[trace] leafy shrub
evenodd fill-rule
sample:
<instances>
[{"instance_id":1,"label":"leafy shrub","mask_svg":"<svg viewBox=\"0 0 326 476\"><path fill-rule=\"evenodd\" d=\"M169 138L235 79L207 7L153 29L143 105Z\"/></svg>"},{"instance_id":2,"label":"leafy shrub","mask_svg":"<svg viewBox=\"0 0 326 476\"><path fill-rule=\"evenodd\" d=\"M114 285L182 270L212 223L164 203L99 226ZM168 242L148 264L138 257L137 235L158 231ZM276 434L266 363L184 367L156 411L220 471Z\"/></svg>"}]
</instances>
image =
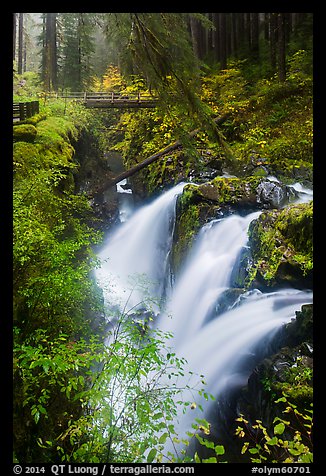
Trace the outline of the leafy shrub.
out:
<instances>
[{"instance_id":1,"label":"leafy shrub","mask_svg":"<svg viewBox=\"0 0 326 476\"><path fill-rule=\"evenodd\" d=\"M295 404L291 403L285 395L274 402L277 404L284 403L287 405L283 411L285 418L275 417L272 429L267 429L261 420L258 420L251 426L242 414L237 420L240 424L236 430L236 435L240 438L246 439L242 447L241 454L248 452L252 463L313 463L312 440L313 413L312 409L307 409L303 412L300 412Z\"/></svg>"},{"instance_id":2,"label":"leafy shrub","mask_svg":"<svg viewBox=\"0 0 326 476\"><path fill-rule=\"evenodd\" d=\"M192 402L182 402L183 389L178 386L178 377L184 375L184 360L177 357L168 346L169 334L156 330L150 330L126 314L120 316L105 346L93 339L87 342L83 339L73 339L63 332L53 339L45 330L39 329L21 344L15 344L14 355L14 369L17 392L16 397L22 400L26 415L24 423L33 427L34 458L46 461L65 461L82 463L111 462L160 462L164 456L175 462L174 454L165 454L165 442L170 438L174 446L179 443L174 426L174 420L178 407L189 406ZM194 427L199 431L204 428L201 422ZM18 460L22 453L18 447L16 453ZM16 429L21 427L17 422Z\"/></svg>"}]
</instances>

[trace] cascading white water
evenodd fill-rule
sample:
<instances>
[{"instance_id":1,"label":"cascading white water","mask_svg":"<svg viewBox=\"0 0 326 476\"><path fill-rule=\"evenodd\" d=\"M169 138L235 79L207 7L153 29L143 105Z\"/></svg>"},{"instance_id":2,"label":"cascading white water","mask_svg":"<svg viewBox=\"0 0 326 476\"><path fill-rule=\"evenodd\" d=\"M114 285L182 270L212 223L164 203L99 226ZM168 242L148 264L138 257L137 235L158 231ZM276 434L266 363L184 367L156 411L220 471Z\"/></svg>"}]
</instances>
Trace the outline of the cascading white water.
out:
<instances>
[{"instance_id":1,"label":"cascading white water","mask_svg":"<svg viewBox=\"0 0 326 476\"><path fill-rule=\"evenodd\" d=\"M244 295L234 304L232 308L203 325L190 337L185 340L182 339L182 332L174 337L174 352L187 360L187 365L184 370L186 376L178 378L178 386L183 387L187 385L191 388L199 378L195 374L190 380L186 372L191 371L198 375L204 375L206 384L206 392L211 394L218 399L226 389L230 390L245 385L250 373L248 367L243 367L244 362L253 360L253 355L263 347L267 347L275 331L295 317L295 311L300 309L302 304L312 302L312 292L292 289L283 289L277 292L265 293L255 290ZM190 390L184 392L184 399L196 402L196 410L189 407L185 414L181 413L175 423L177 434L181 437L185 437L187 431L191 431L194 420L206 416L213 402L203 395L199 396ZM174 452L174 446L168 440L165 447L165 453ZM199 410L200 406L205 409L205 416ZM188 316L191 321L191 315Z\"/></svg>"},{"instance_id":2,"label":"cascading white water","mask_svg":"<svg viewBox=\"0 0 326 476\"><path fill-rule=\"evenodd\" d=\"M195 246L189 256L182 274L176 281L167 310L161 318L158 325L162 330L171 331L174 336L174 341L176 346L190 338L201 328L209 312L221 294L228 287L234 265L240 252L247 242L247 229L250 222L255 218L259 216L260 212L254 212L245 217L231 215L228 219L214 220L202 228ZM172 319L167 318L171 315Z\"/></svg>"},{"instance_id":3,"label":"cascading white water","mask_svg":"<svg viewBox=\"0 0 326 476\"><path fill-rule=\"evenodd\" d=\"M116 304L123 307L127 304L128 309L141 305L148 296L153 300L161 298L164 287L168 255L170 250L173 230L175 202L178 195L182 191L185 184L181 183L164 193L150 204L143 207L133 214L129 220L125 222L111 235L98 256L102 264L95 272L98 283L102 287L106 301L109 305ZM158 307L153 305L154 309Z\"/></svg>"},{"instance_id":4,"label":"cascading white water","mask_svg":"<svg viewBox=\"0 0 326 476\"><path fill-rule=\"evenodd\" d=\"M213 220L200 231L197 240L171 290L166 308L157 321L158 328L173 333L172 346L177 355L187 359L189 371L204 374L207 385L207 392L217 396L227 388L246 381L249 374L240 370L248 355L256 351L259 343L266 343L280 326L295 317L295 311L300 309L301 305L312 301L312 292L293 289L284 289L271 293L265 293L255 290L240 296L233 306L220 315L215 312L216 303L224 291L229 288L231 275L240 253L248 239L247 233L250 222L258 216L260 211L242 217L236 214L220 220ZM168 271L168 258L172 243L176 199L185 187L183 183L176 186L136 212L111 235L99 255L103 265L96 272L97 279L104 292L105 298L108 304L116 303L129 308L142 304L148 295L156 299L161 298L165 288L166 275ZM194 418L204 416L197 413L199 405L207 407L206 398L197 401L197 408L179 416L176 426L182 437L189 428ZM302 201L312 197L296 183L296 190L303 193ZM144 289L139 286L139 276L144 276ZM185 386L189 384L188 380L183 381L178 382ZM129 279L136 278L137 288ZM166 451L172 450L167 441ZM188 398L193 398L190 392Z\"/></svg>"},{"instance_id":5,"label":"cascading white water","mask_svg":"<svg viewBox=\"0 0 326 476\"><path fill-rule=\"evenodd\" d=\"M168 311L161 316L157 326L162 330L173 332L173 351L187 360L187 370L205 376L206 392L218 397L225 389L244 384L249 375L247 370L239 372L239 366L254 352L261 341L267 338L271 339L274 330L295 317L295 312L304 303L312 302L312 293L293 289L284 289L271 293L265 293L255 290L240 296L229 310L220 315L214 312L214 307L222 293L229 288L233 268L242 249L246 246L248 239L248 228L251 221L258 217L261 212L254 212L244 217L233 215L220 220L215 220L203 227L180 275L177 279L168 306ZM201 405L207 411L211 401L197 395L196 410L189 409L187 413L179 415L179 422L175 422L178 434L185 436L195 418L203 418L198 409ZM196 375L190 380L186 373L184 378L179 378L178 383L181 387L190 386L196 382ZM185 399L193 399L193 393L189 391L184 394ZM172 451L171 442L167 441L165 451Z\"/></svg>"}]
</instances>

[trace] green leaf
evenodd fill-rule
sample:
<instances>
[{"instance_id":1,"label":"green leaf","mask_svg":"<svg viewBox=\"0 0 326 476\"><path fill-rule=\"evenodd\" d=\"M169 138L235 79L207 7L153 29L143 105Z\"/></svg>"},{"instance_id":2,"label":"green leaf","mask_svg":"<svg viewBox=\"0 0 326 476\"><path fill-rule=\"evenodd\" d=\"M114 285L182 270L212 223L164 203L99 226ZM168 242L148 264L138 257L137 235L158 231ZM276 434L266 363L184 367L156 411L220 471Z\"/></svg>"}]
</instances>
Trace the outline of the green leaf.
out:
<instances>
[{"instance_id":1,"label":"green leaf","mask_svg":"<svg viewBox=\"0 0 326 476\"><path fill-rule=\"evenodd\" d=\"M284 423L280 422L282 423L277 424L274 428L274 433L275 435L279 435L283 434L284 430L285 430L285 426Z\"/></svg>"},{"instance_id":2,"label":"green leaf","mask_svg":"<svg viewBox=\"0 0 326 476\"><path fill-rule=\"evenodd\" d=\"M216 445L214 449L217 456L218 455L223 455L225 453L225 449L223 445Z\"/></svg>"},{"instance_id":3,"label":"green leaf","mask_svg":"<svg viewBox=\"0 0 326 476\"><path fill-rule=\"evenodd\" d=\"M35 424L36 422L37 424L40 418L40 415L39 411L36 411L34 415Z\"/></svg>"},{"instance_id":4,"label":"green leaf","mask_svg":"<svg viewBox=\"0 0 326 476\"><path fill-rule=\"evenodd\" d=\"M50 363L46 363L44 364L43 365L43 369L45 372L47 374L49 370L50 365L48 364Z\"/></svg>"},{"instance_id":5,"label":"green leaf","mask_svg":"<svg viewBox=\"0 0 326 476\"><path fill-rule=\"evenodd\" d=\"M278 442L278 438L275 436L266 442L267 444L272 446L277 444Z\"/></svg>"},{"instance_id":6,"label":"green leaf","mask_svg":"<svg viewBox=\"0 0 326 476\"><path fill-rule=\"evenodd\" d=\"M168 433L164 433L159 439L159 443L162 444L164 444L165 443L167 438L169 435Z\"/></svg>"},{"instance_id":7,"label":"green leaf","mask_svg":"<svg viewBox=\"0 0 326 476\"><path fill-rule=\"evenodd\" d=\"M286 402L287 401L285 397L282 397L278 399L274 402L277 403L282 402Z\"/></svg>"},{"instance_id":8,"label":"green leaf","mask_svg":"<svg viewBox=\"0 0 326 476\"><path fill-rule=\"evenodd\" d=\"M249 442L245 442L242 448L241 453L242 454L243 454L247 451L249 444Z\"/></svg>"},{"instance_id":9,"label":"green leaf","mask_svg":"<svg viewBox=\"0 0 326 476\"><path fill-rule=\"evenodd\" d=\"M205 463L217 463L217 458L215 457L211 457L207 459L203 459L202 462Z\"/></svg>"},{"instance_id":10,"label":"green leaf","mask_svg":"<svg viewBox=\"0 0 326 476\"><path fill-rule=\"evenodd\" d=\"M153 415L152 419L155 420L162 418L164 417L162 416L164 416L162 412L160 412L158 413L154 415Z\"/></svg>"},{"instance_id":11,"label":"green leaf","mask_svg":"<svg viewBox=\"0 0 326 476\"><path fill-rule=\"evenodd\" d=\"M153 462L154 459L157 453L157 451L154 447L149 453L147 457L147 462L149 463Z\"/></svg>"},{"instance_id":12,"label":"green leaf","mask_svg":"<svg viewBox=\"0 0 326 476\"><path fill-rule=\"evenodd\" d=\"M38 409L40 413L41 412L43 414L47 414L47 410L41 405L38 405Z\"/></svg>"},{"instance_id":13,"label":"green leaf","mask_svg":"<svg viewBox=\"0 0 326 476\"><path fill-rule=\"evenodd\" d=\"M214 442L201 437L200 435L196 434L195 436L202 446L204 446L208 448L214 449Z\"/></svg>"},{"instance_id":14,"label":"green leaf","mask_svg":"<svg viewBox=\"0 0 326 476\"><path fill-rule=\"evenodd\" d=\"M298 455L302 454L302 451L300 449L296 449L290 448L288 450L290 454L294 456L298 456Z\"/></svg>"},{"instance_id":15,"label":"green leaf","mask_svg":"<svg viewBox=\"0 0 326 476\"><path fill-rule=\"evenodd\" d=\"M251 454L255 454L259 453L259 450L256 448L250 448L249 451Z\"/></svg>"}]
</instances>

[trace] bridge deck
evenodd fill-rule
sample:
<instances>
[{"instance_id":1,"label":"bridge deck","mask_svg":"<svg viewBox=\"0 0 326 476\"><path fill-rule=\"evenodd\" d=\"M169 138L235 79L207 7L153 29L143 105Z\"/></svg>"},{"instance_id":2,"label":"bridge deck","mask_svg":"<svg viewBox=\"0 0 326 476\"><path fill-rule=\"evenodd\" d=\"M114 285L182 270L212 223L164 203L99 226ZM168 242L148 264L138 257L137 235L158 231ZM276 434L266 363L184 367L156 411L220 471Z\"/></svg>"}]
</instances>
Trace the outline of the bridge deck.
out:
<instances>
[{"instance_id":1,"label":"bridge deck","mask_svg":"<svg viewBox=\"0 0 326 476\"><path fill-rule=\"evenodd\" d=\"M156 107L158 99L147 93L142 93L134 94L114 92L73 92L71 93L59 93L55 96L67 99L73 99L82 101L87 108L151 108Z\"/></svg>"}]
</instances>

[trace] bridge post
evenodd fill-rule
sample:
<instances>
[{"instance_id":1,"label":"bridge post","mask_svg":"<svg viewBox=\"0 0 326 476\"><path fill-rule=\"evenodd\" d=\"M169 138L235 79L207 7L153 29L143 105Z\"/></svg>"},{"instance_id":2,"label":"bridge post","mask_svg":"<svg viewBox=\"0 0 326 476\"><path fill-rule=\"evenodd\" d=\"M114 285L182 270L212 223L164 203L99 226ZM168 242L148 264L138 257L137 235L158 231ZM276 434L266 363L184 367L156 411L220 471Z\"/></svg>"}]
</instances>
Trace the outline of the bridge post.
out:
<instances>
[{"instance_id":1,"label":"bridge post","mask_svg":"<svg viewBox=\"0 0 326 476\"><path fill-rule=\"evenodd\" d=\"M26 118L28 118L32 116L33 114L33 106L31 102L26 102Z\"/></svg>"},{"instance_id":2,"label":"bridge post","mask_svg":"<svg viewBox=\"0 0 326 476\"><path fill-rule=\"evenodd\" d=\"M20 121L24 120L26 118L25 115L25 104L23 103L19 103L19 111Z\"/></svg>"}]
</instances>

